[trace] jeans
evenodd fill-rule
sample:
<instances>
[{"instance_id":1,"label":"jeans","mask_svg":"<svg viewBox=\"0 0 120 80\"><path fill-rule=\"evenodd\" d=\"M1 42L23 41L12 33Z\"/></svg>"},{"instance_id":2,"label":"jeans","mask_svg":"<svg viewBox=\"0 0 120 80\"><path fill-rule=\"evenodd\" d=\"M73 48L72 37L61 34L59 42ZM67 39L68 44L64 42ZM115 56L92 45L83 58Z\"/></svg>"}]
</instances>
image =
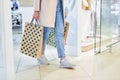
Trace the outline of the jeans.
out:
<instances>
[{"instance_id":1,"label":"jeans","mask_svg":"<svg viewBox=\"0 0 120 80\"><path fill-rule=\"evenodd\" d=\"M61 58L65 57L65 53L64 44L64 24L63 11L62 4L62 0L58 0L58 3L56 13L55 27L55 34L57 47L58 57ZM44 27L44 31L43 44L43 53L44 55L47 40L50 32L50 27Z\"/></svg>"}]
</instances>

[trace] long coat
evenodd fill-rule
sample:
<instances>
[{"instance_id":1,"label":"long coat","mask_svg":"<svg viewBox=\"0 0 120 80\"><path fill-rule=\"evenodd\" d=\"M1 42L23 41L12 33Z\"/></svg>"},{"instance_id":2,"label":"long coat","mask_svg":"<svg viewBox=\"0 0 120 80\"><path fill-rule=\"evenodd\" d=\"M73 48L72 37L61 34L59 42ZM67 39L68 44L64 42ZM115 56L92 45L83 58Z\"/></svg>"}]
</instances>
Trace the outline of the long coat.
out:
<instances>
[{"instance_id":1,"label":"long coat","mask_svg":"<svg viewBox=\"0 0 120 80\"><path fill-rule=\"evenodd\" d=\"M34 9L35 11L39 11L39 17L40 25L50 27L54 27L55 25L56 9L57 7L57 1L59 0L34 0ZM62 1L63 5L63 9L64 8L64 4L63 0ZM63 12L64 14L64 9Z\"/></svg>"}]
</instances>

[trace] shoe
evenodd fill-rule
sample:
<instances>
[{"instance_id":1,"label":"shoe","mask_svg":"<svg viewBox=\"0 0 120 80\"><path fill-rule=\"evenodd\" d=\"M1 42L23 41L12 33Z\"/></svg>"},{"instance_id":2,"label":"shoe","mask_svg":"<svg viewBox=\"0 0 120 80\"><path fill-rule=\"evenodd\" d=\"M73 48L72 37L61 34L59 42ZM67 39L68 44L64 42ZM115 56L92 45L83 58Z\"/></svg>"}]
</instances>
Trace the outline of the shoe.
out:
<instances>
[{"instance_id":1,"label":"shoe","mask_svg":"<svg viewBox=\"0 0 120 80\"><path fill-rule=\"evenodd\" d=\"M39 61L37 62L43 65L49 65L50 64L47 58L43 55L41 57L37 59Z\"/></svg>"},{"instance_id":2,"label":"shoe","mask_svg":"<svg viewBox=\"0 0 120 80\"><path fill-rule=\"evenodd\" d=\"M66 68L73 69L75 65L70 63L70 62L65 59L66 60L60 61L60 67L62 68Z\"/></svg>"}]
</instances>

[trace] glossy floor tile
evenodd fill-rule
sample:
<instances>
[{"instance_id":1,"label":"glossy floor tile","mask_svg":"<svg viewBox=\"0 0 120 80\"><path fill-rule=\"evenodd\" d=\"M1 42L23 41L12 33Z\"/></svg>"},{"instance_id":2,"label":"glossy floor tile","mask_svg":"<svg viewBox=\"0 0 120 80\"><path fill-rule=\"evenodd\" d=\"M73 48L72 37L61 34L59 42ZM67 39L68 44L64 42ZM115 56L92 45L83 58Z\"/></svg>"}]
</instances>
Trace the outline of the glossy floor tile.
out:
<instances>
[{"instance_id":1,"label":"glossy floor tile","mask_svg":"<svg viewBox=\"0 0 120 80\"><path fill-rule=\"evenodd\" d=\"M51 54L56 56L57 57L53 57L49 59L51 64L52 65L45 66L38 64L36 60L23 56L23 61L21 63L21 68L19 65L19 69L17 73L16 74L16 80L120 80L120 68L119 70L120 64L120 54L119 49L120 49L119 45L112 47L112 52L114 53L109 53L109 50L106 50L101 53L102 54L94 55L93 51L91 51L84 53L82 53L78 56L80 57L72 57L70 56L66 58L72 62L72 63L76 64L76 67L73 69L68 69L60 68L59 65L59 61L56 54ZM48 59L50 54L48 55Z\"/></svg>"},{"instance_id":2,"label":"glossy floor tile","mask_svg":"<svg viewBox=\"0 0 120 80\"><path fill-rule=\"evenodd\" d=\"M119 70L120 64L120 46L119 46L120 44L116 44L112 49L112 53L109 53L109 50L106 50L101 53L102 54L94 55L93 51L90 51L85 53L81 53L79 56L79 57L68 56L67 58L73 63L77 65L76 66L75 69L68 69L60 68L59 65L59 61L57 57L56 50L53 49L55 48L50 48L49 46L47 47L51 49L46 51L47 55L46 53L47 58L50 60L51 65L47 66L45 66L38 64L37 60L24 55L23 54L21 58L21 55L19 51L19 47L17 43L14 47L15 61L15 62L16 80L120 80L120 76L119 78L120 72L120 68ZM4 73L2 66L0 69L0 74L4 76L3 71ZM0 77L0 80L1 80L5 77ZM51 53L51 54L49 53L50 51ZM2 59L1 57L0 59Z\"/></svg>"}]
</instances>

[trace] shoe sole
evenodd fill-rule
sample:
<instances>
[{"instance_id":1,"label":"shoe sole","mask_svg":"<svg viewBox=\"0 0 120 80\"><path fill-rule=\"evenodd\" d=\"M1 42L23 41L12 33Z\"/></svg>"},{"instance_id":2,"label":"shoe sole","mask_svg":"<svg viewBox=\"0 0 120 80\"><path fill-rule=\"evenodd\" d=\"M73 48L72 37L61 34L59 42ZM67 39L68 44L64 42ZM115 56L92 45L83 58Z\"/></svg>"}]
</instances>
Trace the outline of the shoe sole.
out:
<instances>
[{"instance_id":1,"label":"shoe sole","mask_svg":"<svg viewBox=\"0 0 120 80\"><path fill-rule=\"evenodd\" d=\"M47 64L41 63L38 61L39 64L44 65L50 65L50 63Z\"/></svg>"},{"instance_id":2,"label":"shoe sole","mask_svg":"<svg viewBox=\"0 0 120 80\"><path fill-rule=\"evenodd\" d=\"M72 69L74 69L74 66L69 67L71 66L60 66L60 68Z\"/></svg>"}]
</instances>

